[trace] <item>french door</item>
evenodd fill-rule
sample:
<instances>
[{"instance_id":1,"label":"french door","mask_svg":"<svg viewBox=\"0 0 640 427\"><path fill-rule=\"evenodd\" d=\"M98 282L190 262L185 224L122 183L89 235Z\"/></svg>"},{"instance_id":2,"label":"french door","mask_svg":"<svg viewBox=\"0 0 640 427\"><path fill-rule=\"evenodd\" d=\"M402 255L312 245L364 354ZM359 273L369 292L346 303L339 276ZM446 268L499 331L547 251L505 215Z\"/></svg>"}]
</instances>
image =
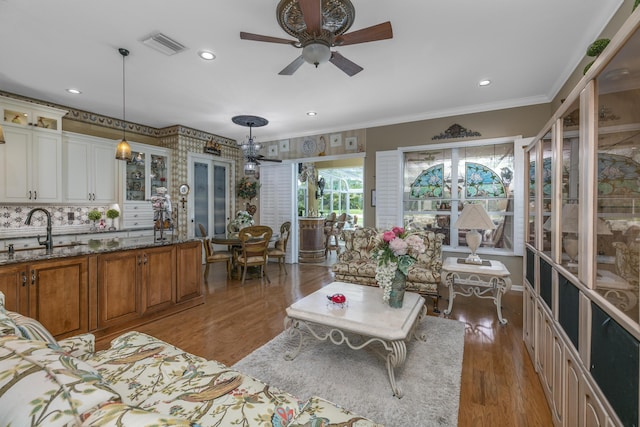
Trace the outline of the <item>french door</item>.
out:
<instances>
[{"instance_id":1,"label":"french door","mask_svg":"<svg viewBox=\"0 0 640 427\"><path fill-rule=\"evenodd\" d=\"M222 235L226 233L226 225L230 219L233 193L230 188L230 178L233 166L231 162L212 159L210 155L190 153L188 161L188 180L193 185L189 196L188 207L190 215L188 232L190 237L202 237L198 224L202 224L207 236Z\"/></svg>"}]
</instances>

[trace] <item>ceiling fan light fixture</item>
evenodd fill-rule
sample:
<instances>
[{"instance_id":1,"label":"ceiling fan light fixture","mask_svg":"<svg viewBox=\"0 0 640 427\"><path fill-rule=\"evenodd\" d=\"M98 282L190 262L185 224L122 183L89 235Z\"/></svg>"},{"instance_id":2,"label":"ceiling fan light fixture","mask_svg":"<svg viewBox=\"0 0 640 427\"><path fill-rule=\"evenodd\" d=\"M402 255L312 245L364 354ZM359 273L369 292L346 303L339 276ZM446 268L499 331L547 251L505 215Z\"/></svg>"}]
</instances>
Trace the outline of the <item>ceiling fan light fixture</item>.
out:
<instances>
[{"instance_id":1,"label":"ceiling fan light fixture","mask_svg":"<svg viewBox=\"0 0 640 427\"><path fill-rule=\"evenodd\" d=\"M244 171L245 175L255 175L257 170L257 165L256 163L251 161L247 161L244 166Z\"/></svg>"},{"instance_id":2,"label":"ceiling fan light fixture","mask_svg":"<svg viewBox=\"0 0 640 427\"><path fill-rule=\"evenodd\" d=\"M320 42L314 42L308 44L304 47L302 51L302 55L305 61L313 65L317 68L319 64L323 63L328 62L331 56L330 46Z\"/></svg>"}]
</instances>

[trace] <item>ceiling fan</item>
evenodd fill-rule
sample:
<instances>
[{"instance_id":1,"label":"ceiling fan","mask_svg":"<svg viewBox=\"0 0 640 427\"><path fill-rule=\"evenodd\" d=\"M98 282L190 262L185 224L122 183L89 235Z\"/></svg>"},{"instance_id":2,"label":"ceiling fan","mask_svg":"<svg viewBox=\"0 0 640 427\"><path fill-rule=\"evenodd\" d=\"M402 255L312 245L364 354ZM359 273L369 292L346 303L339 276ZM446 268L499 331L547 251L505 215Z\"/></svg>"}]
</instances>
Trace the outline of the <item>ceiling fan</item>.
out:
<instances>
[{"instance_id":1,"label":"ceiling fan","mask_svg":"<svg viewBox=\"0 0 640 427\"><path fill-rule=\"evenodd\" d=\"M280 72L279 75L291 75L305 62L313 64L317 67L321 63L329 61L351 77L364 69L346 58L336 51L331 51L332 47L349 45L393 38L391 23L389 21L352 32L346 33L353 23L355 16L355 10L350 0L281 0L277 7L277 17L278 23L284 31L298 40L294 40L241 32L240 39L283 44L289 44L297 48L302 48L302 54Z\"/></svg>"},{"instance_id":2,"label":"ceiling fan","mask_svg":"<svg viewBox=\"0 0 640 427\"><path fill-rule=\"evenodd\" d=\"M262 146L262 144L255 142L252 135L252 128L265 126L268 122L268 120L259 116L245 115L241 115L232 117L232 121L236 124L250 128L250 133L247 140L238 143L243 152L245 159L245 174L254 174L257 167L261 161L276 162L280 163L283 161L279 159L269 159L258 153Z\"/></svg>"}]
</instances>

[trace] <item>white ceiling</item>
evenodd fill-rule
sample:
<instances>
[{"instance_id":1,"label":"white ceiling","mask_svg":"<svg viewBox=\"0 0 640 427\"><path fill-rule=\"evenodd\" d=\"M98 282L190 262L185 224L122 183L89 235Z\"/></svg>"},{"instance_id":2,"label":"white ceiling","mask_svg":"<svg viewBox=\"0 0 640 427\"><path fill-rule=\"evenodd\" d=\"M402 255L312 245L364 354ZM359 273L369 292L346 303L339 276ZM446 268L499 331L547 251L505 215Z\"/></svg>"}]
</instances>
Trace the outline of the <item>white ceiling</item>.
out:
<instances>
[{"instance_id":1,"label":"white ceiling","mask_svg":"<svg viewBox=\"0 0 640 427\"><path fill-rule=\"evenodd\" d=\"M432 0L352 0L357 13L352 31L390 20L394 39L334 48L365 70L351 78L328 62L317 69L306 63L291 77L277 74L300 54L300 50L288 45L239 40L240 31L290 39L277 23L275 10L278 0L109 0L0 0L0 90L122 119L122 58L117 49L123 46L132 52L126 60L126 120L159 128L179 124L241 141L248 130L231 122L232 116L248 114L266 117L271 123L253 132L262 141L383 125L459 114L549 102L583 58L588 45L595 40L623 0ZM142 39L158 31L189 47L186 51L168 57L142 44ZM201 48L211 50L218 58L207 63L196 55ZM67 87L82 90L81 96L67 93ZM480 79L491 79L491 86L477 86ZM305 114L312 110L319 114L314 118Z\"/></svg>"}]
</instances>

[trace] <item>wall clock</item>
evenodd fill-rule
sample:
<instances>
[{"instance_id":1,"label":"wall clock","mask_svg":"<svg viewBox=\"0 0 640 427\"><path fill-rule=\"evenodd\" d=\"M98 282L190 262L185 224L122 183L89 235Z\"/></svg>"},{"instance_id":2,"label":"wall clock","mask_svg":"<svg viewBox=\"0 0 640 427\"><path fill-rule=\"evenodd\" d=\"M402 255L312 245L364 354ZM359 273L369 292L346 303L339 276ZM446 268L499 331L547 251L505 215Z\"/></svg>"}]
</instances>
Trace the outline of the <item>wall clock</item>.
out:
<instances>
[{"instance_id":1,"label":"wall clock","mask_svg":"<svg viewBox=\"0 0 640 427\"><path fill-rule=\"evenodd\" d=\"M179 193L184 196L188 195L190 188L188 184L181 184L179 188Z\"/></svg>"},{"instance_id":2,"label":"wall clock","mask_svg":"<svg viewBox=\"0 0 640 427\"><path fill-rule=\"evenodd\" d=\"M304 140L302 150L304 155L310 155L316 152L316 143L315 139L312 138L308 138Z\"/></svg>"}]
</instances>

